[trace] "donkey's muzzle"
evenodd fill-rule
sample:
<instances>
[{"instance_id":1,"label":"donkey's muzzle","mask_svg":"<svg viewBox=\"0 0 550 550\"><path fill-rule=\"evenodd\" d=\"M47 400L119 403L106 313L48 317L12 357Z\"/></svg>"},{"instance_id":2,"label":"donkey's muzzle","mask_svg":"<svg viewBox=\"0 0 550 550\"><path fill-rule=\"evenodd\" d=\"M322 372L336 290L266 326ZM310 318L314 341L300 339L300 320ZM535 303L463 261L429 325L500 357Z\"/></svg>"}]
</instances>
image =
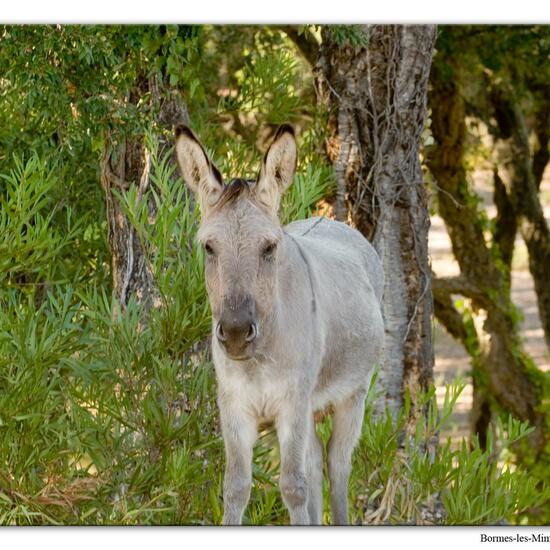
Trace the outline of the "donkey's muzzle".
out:
<instances>
[{"instance_id":1,"label":"donkey's muzzle","mask_svg":"<svg viewBox=\"0 0 550 550\"><path fill-rule=\"evenodd\" d=\"M215 329L215 334L217 339L224 349L229 357L236 360L240 360L247 359L250 355L254 342L259 335L259 331L257 322L255 318L255 309L253 301L249 298L241 300L239 304L231 303L225 304L220 319L217 323Z\"/></svg>"}]
</instances>

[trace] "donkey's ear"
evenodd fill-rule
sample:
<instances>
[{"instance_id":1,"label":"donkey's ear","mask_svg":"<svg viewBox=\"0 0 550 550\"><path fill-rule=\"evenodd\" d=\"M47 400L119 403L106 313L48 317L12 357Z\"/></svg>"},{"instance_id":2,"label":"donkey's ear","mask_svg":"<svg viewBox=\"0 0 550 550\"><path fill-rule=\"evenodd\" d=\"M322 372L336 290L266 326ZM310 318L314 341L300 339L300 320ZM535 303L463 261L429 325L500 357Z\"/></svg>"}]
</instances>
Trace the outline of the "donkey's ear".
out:
<instances>
[{"instance_id":1,"label":"donkey's ear","mask_svg":"<svg viewBox=\"0 0 550 550\"><path fill-rule=\"evenodd\" d=\"M269 209L272 213L276 214L279 207L280 198L282 194L291 183L296 169L297 159L297 147L293 128L286 124L279 127L270 146L265 155L255 189L255 193L258 200Z\"/></svg>"},{"instance_id":2,"label":"donkey's ear","mask_svg":"<svg viewBox=\"0 0 550 550\"><path fill-rule=\"evenodd\" d=\"M223 181L220 173L210 160L201 144L190 129L184 125L180 125L175 129L176 141L176 153L178 164L185 182L198 198L203 215L208 207L212 206L218 199L223 189Z\"/></svg>"}]
</instances>

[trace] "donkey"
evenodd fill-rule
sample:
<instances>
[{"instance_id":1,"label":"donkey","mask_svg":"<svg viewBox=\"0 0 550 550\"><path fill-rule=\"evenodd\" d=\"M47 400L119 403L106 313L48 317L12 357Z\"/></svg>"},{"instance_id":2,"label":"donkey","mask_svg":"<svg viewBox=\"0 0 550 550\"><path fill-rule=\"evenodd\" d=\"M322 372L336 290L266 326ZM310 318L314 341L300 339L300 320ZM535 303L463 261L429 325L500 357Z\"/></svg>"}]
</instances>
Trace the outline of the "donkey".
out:
<instances>
[{"instance_id":1,"label":"donkey","mask_svg":"<svg viewBox=\"0 0 550 550\"><path fill-rule=\"evenodd\" d=\"M281 196L292 180L297 164L297 148L293 129L285 124L278 129L264 159L256 182L236 178L226 184L189 127L176 128L176 156L184 179L199 201L202 219L197 238L206 251L205 280L212 312L212 352L218 386L218 401L226 458L223 494L224 504L223 524L240 524L251 490L253 448L260 424L274 423L279 441L281 458L280 489L293 525L322 524L323 447L315 431L314 414L331 410L333 415L332 432L328 450L328 471L330 483L332 522L339 525L348 523L348 485L352 454L361 432L365 398L374 367L380 360L383 347L384 327L381 311L383 275L380 259L372 246L359 232L342 223L319 217L295 222L283 228L277 216Z\"/></svg>"}]
</instances>

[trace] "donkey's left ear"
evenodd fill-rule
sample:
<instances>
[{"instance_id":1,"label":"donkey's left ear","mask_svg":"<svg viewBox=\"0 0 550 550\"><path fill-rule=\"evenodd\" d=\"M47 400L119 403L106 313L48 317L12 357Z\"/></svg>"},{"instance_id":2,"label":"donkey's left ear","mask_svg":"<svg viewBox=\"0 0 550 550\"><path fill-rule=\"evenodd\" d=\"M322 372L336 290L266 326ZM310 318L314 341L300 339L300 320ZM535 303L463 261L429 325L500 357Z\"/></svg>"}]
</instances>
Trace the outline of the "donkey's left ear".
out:
<instances>
[{"instance_id":1,"label":"donkey's left ear","mask_svg":"<svg viewBox=\"0 0 550 550\"><path fill-rule=\"evenodd\" d=\"M286 189L291 183L296 169L297 159L297 149L294 131L290 125L285 124L279 127L270 146L265 155L255 189L255 193L258 201L268 208L275 216L278 210L281 196Z\"/></svg>"}]
</instances>

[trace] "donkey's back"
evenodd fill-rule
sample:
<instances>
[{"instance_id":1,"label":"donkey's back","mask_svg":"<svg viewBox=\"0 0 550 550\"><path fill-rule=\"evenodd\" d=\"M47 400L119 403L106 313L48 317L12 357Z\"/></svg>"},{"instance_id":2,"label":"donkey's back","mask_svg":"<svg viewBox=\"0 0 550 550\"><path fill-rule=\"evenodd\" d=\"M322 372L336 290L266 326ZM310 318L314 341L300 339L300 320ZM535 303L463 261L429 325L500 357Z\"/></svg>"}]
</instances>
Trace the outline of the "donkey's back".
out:
<instances>
[{"instance_id":1,"label":"donkey's back","mask_svg":"<svg viewBox=\"0 0 550 550\"><path fill-rule=\"evenodd\" d=\"M338 279L342 280L342 272L338 271L340 267L357 267L363 270L379 304L382 298L384 282L384 276L380 258L372 245L360 232L341 222L322 217L314 217L309 219L299 220L291 223L285 227L285 231L292 236L307 248L312 246L307 243L313 243L313 247L318 258L324 258L334 262L334 268L328 270L337 272ZM363 281L355 279L355 285ZM342 255L344 266L340 263ZM353 275L361 275L353 271ZM346 283L348 278L344 277Z\"/></svg>"}]
</instances>

